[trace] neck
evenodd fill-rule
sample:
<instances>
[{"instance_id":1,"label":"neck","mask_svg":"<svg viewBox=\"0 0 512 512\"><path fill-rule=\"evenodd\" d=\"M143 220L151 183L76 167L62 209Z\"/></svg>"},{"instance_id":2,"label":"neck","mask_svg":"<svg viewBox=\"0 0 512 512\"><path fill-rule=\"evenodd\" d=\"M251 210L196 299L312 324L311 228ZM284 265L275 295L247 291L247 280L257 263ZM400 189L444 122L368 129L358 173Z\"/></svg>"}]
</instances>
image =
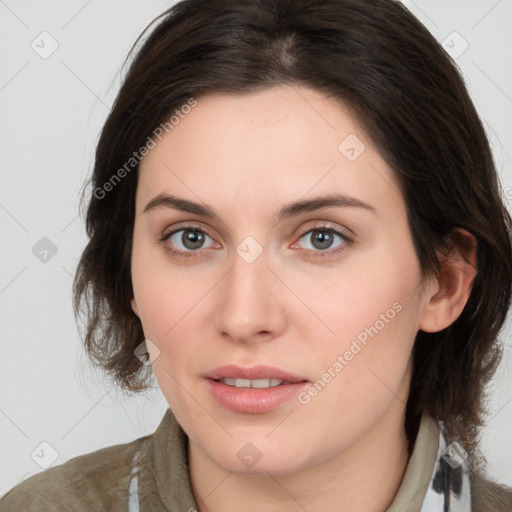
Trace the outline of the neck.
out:
<instances>
[{"instance_id":1,"label":"neck","mask_svg":"<svg viewBox=\"0 0 512 512\"><path fill-rule=\"evenodd\" d=\"M271 512L287 510L329 510L357 512L381 512L391 505L403 478L409 459L409 443L404 430L404 414L397 408L387 412L355 445L321 463L290 474L274 476L269 473L265 475L244 475L231 472L220 467L204 453L200 447L189 440L189 469L193 492L200 512L232 512L242 510L249 512L264 510Z\"/></svg>"}]
</instances>

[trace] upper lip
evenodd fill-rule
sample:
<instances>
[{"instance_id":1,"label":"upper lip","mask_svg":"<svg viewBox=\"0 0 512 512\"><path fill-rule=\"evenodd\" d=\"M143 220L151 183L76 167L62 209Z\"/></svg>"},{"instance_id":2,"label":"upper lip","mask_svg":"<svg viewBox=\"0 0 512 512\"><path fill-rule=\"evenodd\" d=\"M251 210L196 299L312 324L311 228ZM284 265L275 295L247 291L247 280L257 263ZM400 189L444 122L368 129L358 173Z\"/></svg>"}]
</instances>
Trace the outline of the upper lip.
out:
<instances>
[{"instance_id":1,"label":"upper lip","mask_svg":"<svg viewBox=\"0 0 512 512\"><path fill-rule=\"evenodd\" d=\"M249 380L266 379L278 379L289 383L304 382L308 380L308 379L293 374L279 368L264 365L260 365L251 367L242 367L231 364L223 366L217 368L205 375L206 378L214 380L218 380L222 378L251 379Z\"/></svg>"}]
</instances>

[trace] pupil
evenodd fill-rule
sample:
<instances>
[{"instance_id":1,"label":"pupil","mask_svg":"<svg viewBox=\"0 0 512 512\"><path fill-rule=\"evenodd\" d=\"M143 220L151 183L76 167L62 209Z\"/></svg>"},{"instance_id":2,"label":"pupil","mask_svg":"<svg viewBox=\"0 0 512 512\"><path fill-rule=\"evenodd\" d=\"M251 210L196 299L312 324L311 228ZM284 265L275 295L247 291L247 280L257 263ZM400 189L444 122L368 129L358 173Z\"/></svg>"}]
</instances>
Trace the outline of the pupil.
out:
<instances>
[{"instance_id":1,"label":"pupil","mask_svg":"<svg viewBox=\"0 0 512 512\"><path fill-rule=\"evenodd\" d=\"M332 237L331 233L324 231L316 231L317 235L313 237L314 243L317 247L317 248L324 249L329 247L332 242Z\"/></svg>"},{"instance_id":2,"label":"pupil","mask_svg":"<svg viewBox=\"0 0 512 512\"><path fill-rule=\"evenodd\" d=\"M190 249L194 249L200 247L204 240L203 234L198 231L189 230L185 231L182 237L182 241L186 247Z\"/></svg>"}]
</instances>

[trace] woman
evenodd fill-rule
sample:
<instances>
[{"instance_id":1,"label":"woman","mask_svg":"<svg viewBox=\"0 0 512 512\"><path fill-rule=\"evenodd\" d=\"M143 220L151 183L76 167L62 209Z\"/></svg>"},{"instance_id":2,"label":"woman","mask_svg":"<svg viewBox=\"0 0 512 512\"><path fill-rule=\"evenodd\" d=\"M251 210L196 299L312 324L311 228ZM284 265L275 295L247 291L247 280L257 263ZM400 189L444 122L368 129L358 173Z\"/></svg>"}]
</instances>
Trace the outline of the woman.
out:
<instances>
[{"instance_id":1,"label":"woman","mask_svg":"<svg viewBox=\"0 0 512 512\"><path fill-rule=\"evenodd\" d=\"M484 414L484 387L494 373L501 354L497 337L510 306L512 274L510 218L500 197L499 182L484 129L455 66L436 40L402 5L391 0L221 0L184 0L167 11L135 56L99 140L87 214L89 241L80 261L74 283L76 315L86 314L85 346L93 359L129 391L145 389L153 373L170 407L155 434L78 457L24 481L0 500L0 510L222 511L243 510L453 511L512 511L512 490L485 478L478 437Z\"/></svg>"}]
</instances>

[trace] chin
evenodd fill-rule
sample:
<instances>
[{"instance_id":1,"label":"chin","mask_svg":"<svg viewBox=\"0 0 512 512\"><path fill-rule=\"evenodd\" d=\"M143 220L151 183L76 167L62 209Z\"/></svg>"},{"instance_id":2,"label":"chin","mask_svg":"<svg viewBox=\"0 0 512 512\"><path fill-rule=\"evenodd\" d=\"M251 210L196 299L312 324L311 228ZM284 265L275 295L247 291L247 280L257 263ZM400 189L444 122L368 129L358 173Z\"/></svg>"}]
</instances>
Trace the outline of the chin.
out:
<instances>
[{"instance_id":1,"label":"chin","mask_svg":"<svg viewBox=\"0 0 512 512\"><path fill-rule=\"evenodd\" d=\"M251 442L246 435L243 439L231 439L227 445L207 446L206 452L212 461L223 469L237 474L250 475L284 475L299 471L313 464L301 448L306 445L298 439L291 444L284 441L270 441L263 436L259 437L255 436Z\"/></svg>"},{"instance_id":2,"label":"chin","mask_svg":"<svg viewBox=\"0 0 512 512\"><path fill-rule=\"evenodd\" d=\"M216 464L226 470L241 475L266 476L270 475L277 476L296 473L305 467L295 460L287 460L287 458L276 458L276 454L273 454L272 457L264 456L252 466L247 466L239 461L236 456L222 457L215 459Z\"/></svg>"}]
</instances>

